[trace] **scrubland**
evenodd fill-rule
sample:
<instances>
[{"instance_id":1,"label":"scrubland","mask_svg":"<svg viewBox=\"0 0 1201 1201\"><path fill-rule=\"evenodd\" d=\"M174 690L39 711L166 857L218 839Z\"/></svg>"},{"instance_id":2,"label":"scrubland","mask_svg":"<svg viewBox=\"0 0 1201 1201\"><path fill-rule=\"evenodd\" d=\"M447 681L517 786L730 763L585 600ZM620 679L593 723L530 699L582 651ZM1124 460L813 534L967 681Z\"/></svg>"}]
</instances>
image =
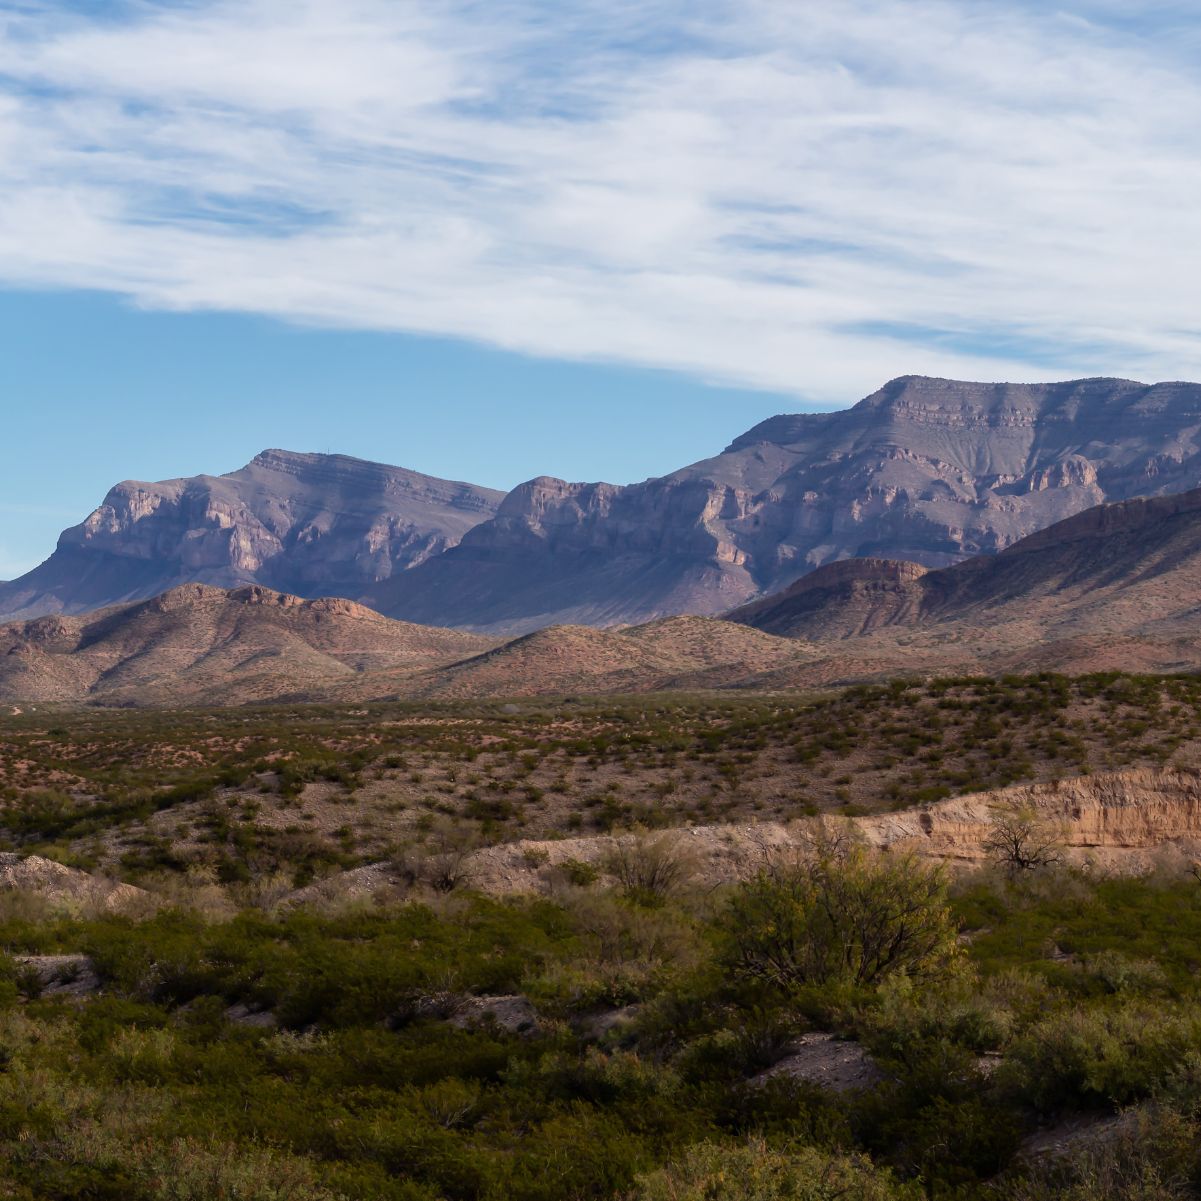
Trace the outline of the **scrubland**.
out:
<instances>
[{"instance_id":1,"label":"scrubland","mask_svg":"<svg viewBox=\"0 0 1201 1201\"><path fill-rule=\"evenodd\" d=\"M905 809L949 796L1132 766L1201 764L1201 681L1191 678L1106 674L1074 678L1051 675L905 682L807 695L677 695L525 701L177 711L83 710L0 716L0 849L39 851L67 863L113 871L137 883L158 872L207 865L229 884L283 875L297 887L334 870L396 856L454 830L472 844L729 821L788 820L823 813L854 815Z\"/></svg>"},{"instance_id":2,"label":"scrubland","mask_svg":"<svg viewBox=\"0 0 1201 1201\"><path fill-rule=\"evenodd\" d=\"M11 891L0 897L0 1196L19 1198L482 1201L667 1201L880 1198L1157 1201L1201 1196L1201 883L1187 871L1122 877L1003 854L978 871L954 873L903 852L873 853L833 820L814 825L811 841L718 886L664 830L701 821L887 812L982 788L1139 765L1195 766L1201 680L1108 676L933 681L802 697L763 696L192 712L26 712L0 721L6 849L37 852L144 886L146 902L108 913ZM586 863L562 871L544 896L490 898L440 867L465 845L626 829L643 831L598 872ZM385 860L402 883L373 897L299 905L294 890L350 867ZM851 1085L830 1074L822 1054L859 1064Z\"/></svg>"}]
</instances>

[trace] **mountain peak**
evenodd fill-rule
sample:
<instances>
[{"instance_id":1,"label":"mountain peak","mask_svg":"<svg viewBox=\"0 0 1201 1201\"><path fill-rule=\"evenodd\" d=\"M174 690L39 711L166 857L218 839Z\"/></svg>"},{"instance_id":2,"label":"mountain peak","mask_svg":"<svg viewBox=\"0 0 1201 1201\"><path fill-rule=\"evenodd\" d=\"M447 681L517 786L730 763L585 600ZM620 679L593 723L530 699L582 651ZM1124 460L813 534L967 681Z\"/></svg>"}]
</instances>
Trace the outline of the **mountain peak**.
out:
<instances>
[{"instance_id":1,"label":"mountain peak","mask_svg":"<svg viewBox=\"0 0 1201 1201\"><path fill-rule=\"evenodd\" d=\"M1149 386L1140 382L1114 377L1091 377L1055 382L1018 383L965 381L921 375L906 375L892 379L876 392L865 398L855 408L875 408L905 406L918 402L930 407L941 408L986 410L1002 405L1038 405L1052 403L1067 397L1076 397L1088 402L1109 402L1114 396L1149 391Z\"/></svg>"},{"instance_id":2,"label":"mountain peak","mask_svg":"<svg viewBox=\"0 0 1201 1201\"><path fill-rule=\"evenodd\" d=\"M247 466L223 476L204 475L152 483L127 480L111 489L99 507L82 523L64 532L54 555L28 575L0 587L0 614L27 616L48 612L78 613L154 596L197 582L219 588L260 585L277 592L311 597L324 595L361 596L372 584L407 570L457 544L472 527L496 513L502 492L346 456L270 448L255 456Z\"/></svg>"},{"instance_id":3,"label":"mountain peak","mask_svg":"<svg viewBox=\"0 0 1201 1201\"><path fill-rule=\"evenodd\" d=\"M915 417L926 422L939 420L944 416L957 423L974 416L982 421L1009 421L1016 412L1025 415L1034 422L1064 414L1072 420L1081 411L1120 412L1128 402L1155 394L1166 404L1183 393L1196 405L1201 389L1198 385L1165 383L1152 386L1119 377L1091 377L1057 382L1029 383L964 381L924 375L903 375L892 379L849 409L826 412L776 415L761 422L734 440L723 453L735 453L763 443L791 447L823 433L871 424L882 413Z\"/></svg>"}]
</instances>

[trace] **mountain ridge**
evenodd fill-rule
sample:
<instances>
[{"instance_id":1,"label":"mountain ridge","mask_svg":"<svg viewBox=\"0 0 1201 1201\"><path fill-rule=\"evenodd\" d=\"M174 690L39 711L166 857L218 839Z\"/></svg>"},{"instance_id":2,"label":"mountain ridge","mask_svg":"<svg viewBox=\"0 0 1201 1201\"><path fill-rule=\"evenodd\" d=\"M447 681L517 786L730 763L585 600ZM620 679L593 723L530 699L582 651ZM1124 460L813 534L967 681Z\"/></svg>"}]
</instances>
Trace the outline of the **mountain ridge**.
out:
<instances>
[{"instance_id":1,"label":"mountain ridge","mask_svg":"<svg viewBox=\"0 0 1201 1201\"><path fill-rule=\"evenodd\" d=\"M1147 384L1101 377L1055 384L977 384L910 376L896 379L848 410L771 417L737 438L720 454L670 474L624 487L574 483L542 477L512 491L494 518L473 528L458 545L404 576L381 582L363 598L382 611L414 622L433 619L496 634L521 633L552 622L635 623L682 611L711 615L776 590L826 562L859 557L905 558L936 568L978 554L995 553L1032 532L1105 500L1201 486L1201 384Z\"/></svg>"},{"instance_id":2,"label":"mountain ridge","mask_svg":"<svg viewBox=\"0 0 1201 1201\"><path fill-rule=\"evenodd\" d=\"M266 450L237 472L147 484L129 481L116 486L87 520L64 533L55 554L33 572L0 587L0 614L77 613L147 596L190 581L232 588L252 583L297 595L346 595L397 619L510 637L554 624L630 625L682 613L714 616L777 591L827 563L856 558L905 559L935 570L977 555L993 555L1036 531L1106 501L1180 492L1201 486L1201 385L1183 382L1153 384L1102 377L1046 384L980 383L903 375L846 410L772 416L736 438L719 455L629 486L537 476L505 494L343 456Z\"/></svg>"},{"instance_id":3,"label":"mountain ridge","mask_svg":"<svg viewBox=\"0 0 1201 1201\"><path fill-rule=\"evenodd\" d=\"M730 612L725 618L775 635L838 648L841 655L882 657L902 670L966 655L985 669L1030 665L1078 670L1109 668L1125 660L1144 663L1148 670L1194 669L1201 664L1198 593L1201 589L1201 488L1185 493L1129 500L1096 507L1033 534L994 556L980 556L939 570L888 560L863 560L826 565L781 592Z\"/></svg>"},{"instance_id":4,"label":"mountain ridge","mask_svg":"<svg viewBox=\"0 0 1201 1201\"><path fill-rule=\"evenodd\" d=\"M1201 670L1201 488L1182 494L1118 502L1073 516L992 556L979 556L945 568L881 559L842 560L825 565L781 592L717 618L682 614L619 629L557 624L506 640L390 619L350 599L290 597L254 584L229 591L197 583L86 616L50 615L0 626L0 699L15 703L218 704L291 700L357 701L408 698L445 699L719 689L791 690L908 675L996 674L1010 671Z\"/></svg>"}]
</instances>

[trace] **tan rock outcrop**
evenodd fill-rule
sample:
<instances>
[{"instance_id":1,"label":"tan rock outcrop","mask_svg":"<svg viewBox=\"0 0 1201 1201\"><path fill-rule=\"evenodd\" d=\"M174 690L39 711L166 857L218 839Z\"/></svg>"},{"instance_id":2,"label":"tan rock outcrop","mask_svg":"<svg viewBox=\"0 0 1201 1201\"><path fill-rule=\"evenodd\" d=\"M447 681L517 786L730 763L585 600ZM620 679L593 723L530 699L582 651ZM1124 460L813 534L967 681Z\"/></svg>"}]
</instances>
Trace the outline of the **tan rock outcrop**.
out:
<instances>
[{"instance_id":1,"label":"tan rock outcrop","mask_svg":"<svg viewBox=\"0 0 1201 1201\"><path fill-rule=\"evenodd\" d=\"M1165 767L1094 775L969 795L886 816L856 819L856 825L869 843L880 848L911 849L941 859L979 862L987 858L985 846L995 815L1008 809L1026 809L1039 815L1057 833L1073 859L1080 861L1093 852L1103 852L1106 860L1117 863L1123 852L1148 852L1172 845L1186 849L1201 843L1201 775ZM1145 856L1132 858L1132 864L1144 861Z\"/></svg>"},{"instance_id":2,"label":"tan rock outcrop","mask_svg":"<svg viewBox=\"0 0 1201 1201\"><path fill-rule=\"evenodd\" d=\"M73 909L120 910L149 900L149 894L135 886L92 875L37 855L25 856L15 853L0 853L0 891L11 891L38 897L53 905Z\"/></svg>"},{"instance_id":3,"label":"tan rock outcrop","mask_svg":"<svg viewBox=\"0 0 1201 1201\"><path fill-rule=\"evenodd\" d=\"M1105 870L1141 872L1160 864L1182 868L1201 856L1201 775L1164 767L1103 774L974 794L888 815L825 819L831 829L849 828L878 850L912 851L951 864L979 865L989 858L985 847L996 814L1010 807L1029 807L1060 832L1068 859L1078 864L1092 863ZM481 850L473 858L468 875L472 886L492 893L529 892L551 887L563 865L574 860L603 866L619 844L632 842L637 836L621 835L518 842ZM777 855L807 846L813 823L768 823L691 827L677 833L679 852L694 862L697 879L712 883L741 879Z\"/></svg>"}]
</instances>

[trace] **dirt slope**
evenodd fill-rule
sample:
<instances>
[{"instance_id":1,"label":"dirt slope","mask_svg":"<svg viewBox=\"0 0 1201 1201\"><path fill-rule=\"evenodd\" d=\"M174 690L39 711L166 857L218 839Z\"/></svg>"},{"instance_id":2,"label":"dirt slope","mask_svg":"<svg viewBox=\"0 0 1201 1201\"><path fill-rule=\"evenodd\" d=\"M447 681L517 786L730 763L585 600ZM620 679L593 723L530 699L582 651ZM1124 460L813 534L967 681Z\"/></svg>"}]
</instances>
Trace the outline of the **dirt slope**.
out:
<instances>
[{"instance_id":1,"label":"dirt slope","mask_svg":"<svg viewBox=\"0 0 1201 1201\"><path fill-rule=\"evenodd\" d=\"M0 857L0 891L10 891L35 896L53 905L69 909L120 910L148 899L148 894L136 887L95 876L36 855L24 856L14 853L2 853Z\"/></svg>"},{"instance_id":2,"label":"dirt slope","mask_svg":"<svg viewBox=\"0 0 1201 1201\"><path fill-rule=\"evenodd\" d=\"M716 620L696 617L679 617L621 630L600 630L583 626L554 626L508 642L464 662L430 673L420 693L429 697L474 697L584 693L636 692L653 690L715 688L753 682L761 672L783 669L813 657L807 645Z\"/></svg>"}]
</instances>

